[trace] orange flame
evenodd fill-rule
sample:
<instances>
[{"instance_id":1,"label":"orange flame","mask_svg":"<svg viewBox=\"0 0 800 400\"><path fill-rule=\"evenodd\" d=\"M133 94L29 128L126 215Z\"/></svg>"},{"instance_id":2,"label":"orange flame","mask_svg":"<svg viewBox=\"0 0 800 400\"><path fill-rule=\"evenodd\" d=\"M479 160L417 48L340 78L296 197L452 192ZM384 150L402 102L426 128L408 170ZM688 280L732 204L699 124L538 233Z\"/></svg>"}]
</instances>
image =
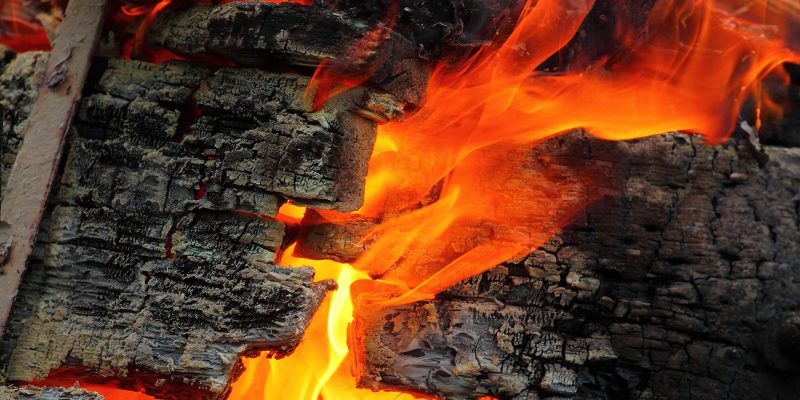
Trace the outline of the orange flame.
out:
<instances>
[{"instance_id":1,"label":"orange flame","mask_svg":"<svg viewBox=\"0 0 800 400\"><path fill-rule=\"evenodd\" d=\"M323 302L305 333L304 339L293 354L284 359L269 358L269 354L263 354L259 357L242 360L246 370L233 386L229 400L269 399L273 398L315 400L319 399L378 400L408 400L417 398L411 395L385 392L377 392L357 388L355 378L344 365L348 365L351 357L347 342L348 326L353 317L353 303L350 297L350 287L354 282L368 278L364 273L356 270L349 265L326 260L314 260L298 258L291 256L294 245L287 249L280 261L283 266L314 266L317 272L316 279L336 279L340 288Z\"/></svg>"},{"instance_id":2,"label":"orange flame","mask_svg":"<svg viewBox=\"0 0 800 400\"><path fill-rule=\"evenodd\" d=\"M335 60L323 59L315 71L305 93L306 97L311 99L312 111L320 111L327 99L342 93L351 88L362 85L374 72L369 68L365 71L353 72L354 67L358 64L368 62L367 60L393 29L399 10L400 0L391 0L380 22L355 43L349 47L345 53Z\"/></svg>"},{"instance_id":3,"label":"orange flame","mask_svg":"<svg viewBox=\"0 0 800 400\"><path fill-rule=\"evenodd\" d=\"M733 129L739 108L761 77L784 62L798 59L798 54L785 46L788 18L771 10L766 2L730 0L658 1L643 32L620 31L618 52L582 70L553 75L530 73L570 39L591 7L592 1L543 0L527 7L512 35L498 51L484 50L457 70L444 65L435 72L423 109L404 122L385 126L381 133L389 135L397 146L393 162L370 171L369 184L379 180L384 187L370 190L390 194L395 203L384 207L403 210L423 201L433 187L443 181L439 201L421 209L388 218L373 233L379 241L353 266L401 286L415 288L386 304L421 300L511 257L532 250L593 197L585 181L564 187L564 182L551 182L552 189L581 191L584 202L560 202L564 197L555 196L548 203L511 209L502 204L518 204L525 193L511 181L496 185L491 183L520 177L520 170L485 161L497 156L510 165L526 156L509 150L507 144L534 143L578 127L604 139L625 140L678 130L700 132L712 142L723 142ZM516 228L518 234L473 240L473 244L448 256L438 243L451 243L459 234L450 230L462 223L473 229L488 225L495 230ZM422 258L438 258L424 281L419 282ZM374 210L385 197L369 197L363 209ZM562 211L561 216L551 215L549 221L534 217L545 210ZM537 177L527 177L526 182L532 186ZM380 179L391 173L398 179Z\"/></svg>"},{"instance_id":4,"label":"orange flame","mask_svg":"<svg viewBox=\"0 0 800 400\"><path fill-rule=\"evenodd\" d=\"M644 27L618 26L615 51L598 61L580 60L583 67L556 74L534 73L536 68L571 41L593 4L592 0L529 0L512 34L498 49L485 48L459 66L443 65L435 70L423 107L406 121L382 126L370 165L364 206L356 213L383 221L371 233L372 247L351 266L324 261L293 259L289 248L282 262L316 266L322 275L339 276L342 290L352 281L351 296L360 307L377 294L385 296L378 308L427 299L450 286L516 256L523 256L545 241L602 192L611 171L595 171L593 165L575 165L569 172L529 149L536 143L579 127L603 139L625 140L679 130L702 133L712 144L725 141L736 123L738 112L746 98L759 90L758 81L783 62L800 60L787 37L800 19L798 8L788 1L722 0L657 0ZM263 398L312 399L352 399L377 397L382 394L356 390L347 368L353 361L341 343L343 328L351 319L352 302L345 307L331 309L316 318L297 353L284 360L270 360ZM319 86L336 74L320 76L329 66L323 62L315 78ZM234 388L234 399L252 398ZM325 330L319 326L326 317L330 325Z\"/></svg>"}]
</instances>

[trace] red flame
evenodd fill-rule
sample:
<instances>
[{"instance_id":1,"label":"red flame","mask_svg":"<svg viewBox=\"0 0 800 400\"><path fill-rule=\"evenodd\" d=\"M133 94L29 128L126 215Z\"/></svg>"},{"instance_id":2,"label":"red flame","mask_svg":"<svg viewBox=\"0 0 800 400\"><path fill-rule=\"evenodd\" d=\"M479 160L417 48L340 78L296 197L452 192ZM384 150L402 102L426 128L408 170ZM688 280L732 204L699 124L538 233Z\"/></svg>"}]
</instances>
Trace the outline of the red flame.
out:
<instances>
[{"instance_id":1,"label":"red flame","mask_svg":"<svg viewBox=\"0 0 800 400\"><path fill-rule=\"evenodd\" d=\"M24 3L20 0L5 0L0 6L0 44L8 47L17 52L40 50L42 51L50 49L50 43L46 32L41 23L35 18L36 10L26 8Z\"/></svg>"},{"instance_id":2,"label":"red flame","mask_svg":"<svg viewBox=\"0 0 800 400\"><path fill-rule=\"evenodd\" d=\"M434 72L424 105L406 121L382 126L370 166L365 203L358 213L381 221L368 237L375 244L353 265L293 257L291 246L281 257L282 264L316 266L319 279L336 278L341 288L324 302L296 353L282 360L263 357L243 360L248 369L235 384L230 399L277 398L297 400L399 398L396 394L356 389L356 379L349 369L362 356L356 329L347 330L355 312L373 312L378 308L428 299L459 281L529 252L544 242L597 196L605 175L576 164L568 174L544 155L531 156L530 148L544 140L579 127L603 139L626 140L677 130L699 132L714 144L727 140L746 98L761 90L757 82L782 63L800 59L786 35L800 22L798 6L790 0L657 0L643 29L622 22L617 28L614 51L598 61L582 60L580 66L555 75L532 72L571 40L593 5L593 0L532 0L527 3L511 36L498 48L485 48L460 65L441 65ZM323 61L308 88L315 109L321 108L326 98L367 81L370 72L350 73L351 62L367 56L390 31L398 11L395 0L381 23L355 44L341 62ZM142 19L131 44L130 53L140 47L149 24L174 0L163 0L151 8L127 7L120 13L129 18ZM276 219L297 225L304 210L285 206Z\"/></svg>"}]
</instances>

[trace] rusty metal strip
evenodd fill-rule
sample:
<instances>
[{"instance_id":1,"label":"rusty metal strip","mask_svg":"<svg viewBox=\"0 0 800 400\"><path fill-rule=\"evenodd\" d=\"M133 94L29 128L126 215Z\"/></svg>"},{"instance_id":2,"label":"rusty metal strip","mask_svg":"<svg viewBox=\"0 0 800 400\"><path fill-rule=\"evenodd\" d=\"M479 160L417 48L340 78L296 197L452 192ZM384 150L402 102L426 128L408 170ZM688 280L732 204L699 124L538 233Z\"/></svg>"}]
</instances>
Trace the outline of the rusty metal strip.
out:
<instances>
[{"instance_id":1,"label":"rusty metal strip","mask_svg":"<svg viewBox=\"0 0 800 400\"><path fill-rule=\"evenodd\" d=\"M70 127L75 107L82 91L104 20L107 0L70 0L50 54L45 77L29 115L28 124L5 190L0 207L0 221L6 222L10 232L11 247L4 265L0 266L0 333L1 337L36 237L51 187L57 171L66 133Z\"/></svg>"}]
</instances>

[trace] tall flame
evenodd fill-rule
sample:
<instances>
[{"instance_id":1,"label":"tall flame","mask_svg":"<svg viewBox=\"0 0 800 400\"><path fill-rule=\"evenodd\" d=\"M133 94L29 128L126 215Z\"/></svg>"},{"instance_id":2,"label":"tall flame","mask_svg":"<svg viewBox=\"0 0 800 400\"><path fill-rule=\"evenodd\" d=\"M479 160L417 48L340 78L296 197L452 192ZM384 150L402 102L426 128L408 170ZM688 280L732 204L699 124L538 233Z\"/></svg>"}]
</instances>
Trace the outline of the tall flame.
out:
<instances>
[{"instance_id":1,"label":"tall flame","mask_svg":"<svg viewBox=\"0 0 800 400\"><path fill-rule=\"evenodd\" d=\"M738 112L748 97L762 91L759 81L783 62L800 60L800 7L792 0L657 0L643 27L622 20L616 29L615 48L599 60L581 59L565 71L555 73L533 72L572 40L594 4L593 0L528 0L511 35L498 47L487 47L458 65L442 64L435 70L423 106L404 122L382 125L370 165L364 206L357 213L381 222L369 235L372 247L352 265L293 257L290 246L279 261L283 264L315 266L318 279L336 279L340 288L322 304L295 353L283 359L269 358L269 354L243 360L247 370L234 385L230 399L336 400L341 399L411 399L419 396L357 389L352 369L356 356L347 335L354 313L427 299L461 280L484 271L502 262L529 252L544 242L597 196L608 175L576 164L569 174L548 162L546 154L531 153L531 147L545 139L579 128L606 140L625 140L679 130L702 133L712 144L725 141L736 123ZM339 91L337 84L349 86L363 83L367 77L342 75L334 66L324 65L315 75L315 104ZM178 0L163 0L147 7L126 6L119 11L125 18L142 21L128 51L141 45L146 30L157 14ZM29 20L18 17L17 0L3 3L1 43L15 43L5 38L6 32L23 32ZM364 38L363 49L370 50L377 37L387 35L398 11L390 8L384 21ZM284 206L278 219L291 224L298 223L303 210ZM762 101L765 110L776 105Z\"/></svg>"},{"instance_id":2,"label":"tall flame","mask_svg":"<svg viewBox=\"0 0 800 400\"><path fill-rule=\"evenodd\" d=\"M234 384L230 400L245 399L337 399L404 400L415 399L412 395L385 392L379 393L357 388L355 378L344 365L348 365L350 354L347 341L347 328L353 317L353 303L350 296L350 287L355 281L369 279L364 273L356 270L347 264L324 260L311 260L292 256L293 245L289 247L280 260L280 264L288 266L314 266L317 272L316 279L336 279L340 288L329 298L324 301L305 333L305 338L292 355L284 359L275 359L266 354L256 358L244 359L245 374Z\"/></svg>"},{"instance_id":3,"label":"tall flame","mask_svg":"<svg viewBox=\"0 0 800 400\"><path fill-rule=\"evenodd\" d=\"M305 400L382 398L383 394L355 390L349 371L352 356L345 351L342 326L352 321L353 303L359 312L426 299L454 284L513 257L524 255L545 241L595 198L607 175L576 164L570 174L549 166L544 154L532 155L530 148L543 140L579 128L603 139L620 140L639 138L671 131L700 132L711 144L725 142L735 125L739 111L746 99L760 91L759 81L782 63L798 60L800 8L789 0L657 0L643 27L624 22L617 27L614 50L599 60L578 60L571 69L555 74L533 71L571 40L593 6L593 0L543 0L527 2L512 34L499 48L485 48L460 65L441 65L435 70L422 108L404 122L382 125L370 165L364 206L356 213L382 221L370 234L371 248L351 266L324 261L294 259L289 248L284 263L312 265L324 276L340 276L340 291L316 318L297 352L283 360L268 360L269 367L256 372L257 361L251 361L245 376L265 375L262 397ZM247 396L235 386L233 399L254 398L259 391L252 388Z\"/></svg>"}]
</instances>

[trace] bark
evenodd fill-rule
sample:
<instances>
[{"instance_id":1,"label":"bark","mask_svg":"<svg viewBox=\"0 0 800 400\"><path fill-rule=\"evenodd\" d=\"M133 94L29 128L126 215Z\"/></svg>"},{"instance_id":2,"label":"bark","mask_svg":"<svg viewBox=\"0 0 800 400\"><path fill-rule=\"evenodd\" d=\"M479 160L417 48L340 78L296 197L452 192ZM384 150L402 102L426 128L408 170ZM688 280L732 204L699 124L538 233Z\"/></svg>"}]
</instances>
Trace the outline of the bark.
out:
<instances>
[{"instance_id":1,"label":"bark","mask_svg":"<svg viewBox=\"0 0 800 400\"><path fill-rule=\"evenodd\" d=\"M373 241L365 238L370 230L378 225L378 221L368 218L353 214L340 214L328 216L325 211L313 210L307 210L301 222L301 227L294 253L298 257L313 259L327 259L345 263L353 262L365 251L369 248Z\"/></svg>"},{"instance_id":2,"label":"bark","mask_svg":"<svg viewBox=\"0 0 800 400\"><path fill-rule=\"evenodd\" d=\"M238 375L238 356L266 349L285 356L298 344L313 312L334 282L314 282L312 268L282 268L273 264L283 237L284 225L271 218L285 197L323 207L358 208L375 130L374 123L352 112L369 93L362 89L338 97L318 113L311 113L301 97L308 78L291 74L276 74L250 69L221 69L215 72L184 62L155 65L138 62L96 62L95 81L89 84L79 107L60 184L51 200L50 219L43 225L34 256L15 303L3 342L0 363L6 381L23 381L70 376L144 390L164 398L224 398L228 385Z\"/></svg>"},{"instance_id":3,"label":"bark","mask_svg":"<svg viewBox=\"0 0 800 400\"><path fill-rule=\"evenodd\" d=\"M506 263L443 292L435 300L390 308L376 313L359 313L351 334L357 353L362 386L420 391L452 399L472 399L485 395L506 399L564 398L597 399L643 398L652 399L753 399L789 399L800 391L796 359L800 354L800 279L797 261L800 257L800 210L797 203L800 178L800 148L767 147L770 162L761 170L749 150L700 145L694 137L671 135L628 142L608 143L576 136L552 140L534 150L568 166L586 160L621 177L619 183L606 182L608 193L548 243L521 260Z\"/></svg>"},{"instance_id":4,"label":"bark","mask_svg":"<svg viewBox=\"0 0 800 400\"><path fill-rule=\"evenodd\" d=\"M316 67L323 59L328 60L339 75L367 79L370 84L392 95L402 111L404 104L418 105L424 95L432 65L420 58L413 43L401 35L383 31L387 21L369 23L326 8L311 7L290 3L251 3L230 3L217 6L196 5L177 12L165 13L155 22L147 38L150 44L188 55L208 55L221 56L245 66L274 67L276 62L296 66Z\"/></svg>"},{"instance_id":5,"label":"bark","mask_svg":"<svg viewBox=\"0 0 800 400\"><path fill-rule=\"evenodd\" d=\"M0 386L0 399L7 400L102 400L105 398L98 394L78 388L33 387L35 386L16 387Z\"/></svg>"}]
</instances>

